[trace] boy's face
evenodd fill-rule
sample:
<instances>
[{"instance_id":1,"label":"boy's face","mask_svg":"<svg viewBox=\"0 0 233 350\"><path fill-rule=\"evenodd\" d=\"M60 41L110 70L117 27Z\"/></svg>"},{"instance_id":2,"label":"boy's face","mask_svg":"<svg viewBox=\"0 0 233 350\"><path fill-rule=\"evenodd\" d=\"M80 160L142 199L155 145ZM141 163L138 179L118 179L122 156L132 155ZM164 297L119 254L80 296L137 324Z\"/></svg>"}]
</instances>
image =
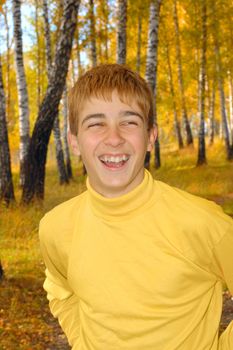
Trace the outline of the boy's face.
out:
<instances>
[{"instance_id":1,"label":"boy's face","mask_svg":"<svg viewBox=\"0 0 233 350\"><path fill-rule=\"evenodd\" d=\"M146 151L151 151L153 147L156 137L156 129L148 130L147 122L144 117L141 110L135 102L129 105L120 101L116 92L112 93L112 101L106 101L103 99L92 98L84 103L79 115L78 136L70 135L70 143L75 153L81 155L89 177L90 184L94 190L106 197L117 197L130 191L142 182L144 175L144 162Z\"/></svg>"}]
</instances>

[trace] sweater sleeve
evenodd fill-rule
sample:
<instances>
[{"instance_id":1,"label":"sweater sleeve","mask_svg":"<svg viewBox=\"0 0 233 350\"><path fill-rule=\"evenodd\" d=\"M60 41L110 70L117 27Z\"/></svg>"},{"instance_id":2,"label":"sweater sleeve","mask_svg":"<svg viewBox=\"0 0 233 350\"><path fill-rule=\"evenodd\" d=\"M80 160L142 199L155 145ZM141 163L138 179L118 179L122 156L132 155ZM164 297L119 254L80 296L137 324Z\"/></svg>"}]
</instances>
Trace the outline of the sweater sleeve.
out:
<instances>
[{"instance_id":1,"label":"sweater sleeve","mask_svg":"<svg viewBox=\"0 0 233 350\"><path fill-rule=\"evenodd\" d=\"M78 340L79 336L80 321L79 318L79 301L77 295L74 294L67 280L67 262L64 261L63 256L60 256L53 234L51 234L51 228L52 226L50 222L46 222L46 220L42 219L39 230L40 243L42 255L46 266L46 272L45 270L46 278L43 287L47 293L47 297L49 301L49 305L51 312L55 318L57 318L63 330L67 337L68 341L71 346L74 346ZM62 247L62 242L60 241L58 246Z\"/></svg>"},{"instance_id":2,"label":"sweater sleeve","mask_svg":"<svg viewBox=\"0 0 233 350\"><path fill-rule=\"evenodd\" d=\"M212 267L214 270L225 283L232 296L233 294L233 236L233 224L230 228L220 241L215 247L213 252L213 256ZM233 350L233 321L231 321L227 328L220 337L219 342L219 350Z\"/></svg>"}]
</instances>

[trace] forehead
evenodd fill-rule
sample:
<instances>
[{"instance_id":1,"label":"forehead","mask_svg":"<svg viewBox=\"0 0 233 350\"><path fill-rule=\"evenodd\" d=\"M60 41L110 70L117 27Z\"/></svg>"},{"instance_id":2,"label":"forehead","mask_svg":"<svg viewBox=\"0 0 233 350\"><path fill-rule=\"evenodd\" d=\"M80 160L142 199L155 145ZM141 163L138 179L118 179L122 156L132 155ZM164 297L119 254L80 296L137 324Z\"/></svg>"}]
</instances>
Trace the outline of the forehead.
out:
<instances>
[{"instance_id":1,"label":"forehead","mask_svg":"<svg viewBox=\"0 0 233 350\"><path fill-rule=\"evenodd\" d=\"M79 116L81 116L91 111L94 112L102 113L107 112L115 112L127 109L133 110L139 112L143 114L138 102L133 96L121 96L115 91L110 94L106 96L91 96L83 100L79 107Z\"/></svg>"}]
</instances>

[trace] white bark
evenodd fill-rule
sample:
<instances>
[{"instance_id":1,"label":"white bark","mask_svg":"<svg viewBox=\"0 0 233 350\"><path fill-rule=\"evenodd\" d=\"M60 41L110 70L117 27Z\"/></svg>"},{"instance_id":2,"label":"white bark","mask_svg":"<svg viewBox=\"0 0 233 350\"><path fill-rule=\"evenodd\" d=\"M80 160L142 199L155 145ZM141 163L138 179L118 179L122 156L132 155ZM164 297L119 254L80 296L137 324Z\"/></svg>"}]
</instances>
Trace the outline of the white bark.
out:
<instances>
[{"instance_id":1,"label":"white bark","mask_svg":"<svg viewBox=\"0 0 233 350\"><path fill-rule=\"evenodd\" d=\"M7 49L6 60L6 113L9 118L10 112L10 108L11 94L10 75L11 66L10 57L10 42L9 31L8 14L9 10L7 6L7 4L6 3L3 9L3 13L5 25L6 33L6 45Z\"/></svg>"},{"instance_id":2,"label":"white bark","mask_svg":"<svg viewBox=\"0 0 233 350\"><path fill-rule=\"evenodd\" d=\"M230 133L231 145L233 145L233 84L232 77L230 72L228 72L229 86L229 119Z\"/></svg>"},{"instance_id":3,"label":"white bark","mask_svg":"<svg viewBox=\"0 0 233 350\"><path fill-rule=\"evenodd\" d=\"M151 88L153 93L156 98L156 83L157 67L157 63L158 41L158 37L159 17L159 13L161 4L161 0L156 0L151 2L150 9L149 27L148 32L147 58L146 63L146 70L145 77ZM156 117L156 111L155 113L155 119Z\"/></svg>"},{"instance_id":4,"label":"white bark","mask_svg":"<svg viewBox=\"0 0 233 350\"><path fill-rule=\"evenodd\" d=\"M147 81L151 88L152 92L154 95L154 102L155 100L154 109L154 121L157 125L156 97L156 89L157 67L157 63L158 41L159 15L160 12L161 0L154 0L151 2L150 9L149 25L148 34L147 60L146 63L146 72L145 76ZM155 168L159 168L161 164L160 157L160 151L159 140L157 136L155 147ZM145 167L149 168L150 159L150 155L148 152L145 161Z\"/></svg>"},{"instance_id":5,"label":"white bark","mask_svg":"<svg viewBox=\"0 0 233 350\"><path fill-rule=\"evenodd\" d=\"M22 27L21 29L21 0L13 0L13 10L14 32L14 42L16 66L17 88L18 92L19 114L19 122L20 144L20 179L21 185L23 185L25 176L24 171L24 166L27 155L29 143L29 117L28 96L26 80L24 67L23 52Z\"/></svg>"}]
</instances>

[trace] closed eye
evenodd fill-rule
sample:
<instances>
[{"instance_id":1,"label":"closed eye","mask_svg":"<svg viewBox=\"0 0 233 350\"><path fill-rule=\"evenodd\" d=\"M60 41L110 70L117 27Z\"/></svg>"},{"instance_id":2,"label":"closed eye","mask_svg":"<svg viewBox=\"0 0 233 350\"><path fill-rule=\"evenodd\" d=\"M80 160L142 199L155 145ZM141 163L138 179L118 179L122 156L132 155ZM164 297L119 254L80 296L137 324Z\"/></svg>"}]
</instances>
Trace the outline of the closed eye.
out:
<instances>
[{"instance_id":1,"label":"closed eye","mask_svg":"<svg viewBox=\"0 0 233 350\"><path fill-rule=\"evenodd\" d=\"M86 127L90 128L95 127L99 127L104 126L104 123L92 123L94 124L90 124Z\"/></svg>"},{"instance_id":2,"label":"closed eye","mask_svg":"<svg viewBox=\"0 0 233 350\"><path fill-rule=\"evenodd\" d=\"M136 121L125 121L121 124L124 126L137 126L140 124Z\"/></svg>"}]
</instances>

